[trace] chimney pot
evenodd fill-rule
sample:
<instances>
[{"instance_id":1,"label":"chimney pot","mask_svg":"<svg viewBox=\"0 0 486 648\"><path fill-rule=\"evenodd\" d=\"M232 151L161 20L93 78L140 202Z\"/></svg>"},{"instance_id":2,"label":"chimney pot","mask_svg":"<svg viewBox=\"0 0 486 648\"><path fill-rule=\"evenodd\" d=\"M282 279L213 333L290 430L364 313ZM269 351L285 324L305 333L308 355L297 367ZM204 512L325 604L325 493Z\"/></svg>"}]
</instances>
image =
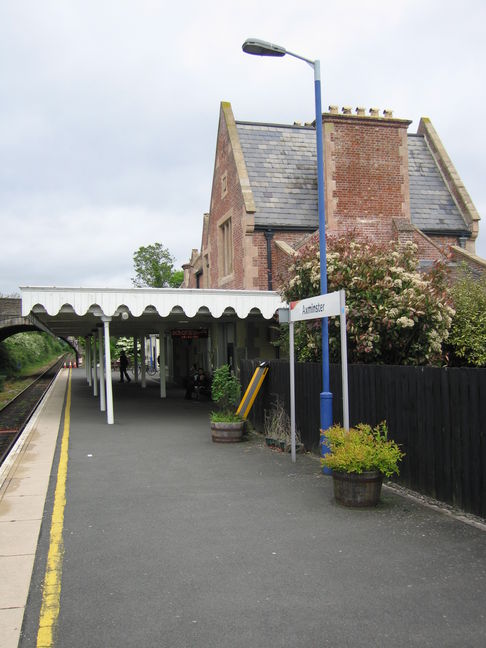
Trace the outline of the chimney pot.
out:
<instances>
[{"instance_id":1,"label":"chimney pot","mask_svg":"<svg viewBox=\"0 0 486 648\"><path fill-rule=\"evenodd\" d=\"M329 108L329 112L332 114L338 114L339 112L339 107L336 105L330 105Z\"/></svg>"},{"instance_id":2,"label":"chimney pot","mask_svg":"<svg viewBox=\"0 0 486 648\"><path fill-rule=\"evenodd\" d=\"M388 119L393 117L393 111L389 109L385 109L383 112L385 118L389 118Z\"/></svg>"},{"instance_id":3,"label":"chimney pot","mask_svg":"<svg viewBox=\"0 0 486 648\"><path fill-rule=\"evenodd\" d=\"M356 114L359 116L365 116L366 112L364 107L357 107L356 110Z\"/></svg>"},{"instance_id":4,"label":"chimney pot","mask_svg":"<svg viewBox=\"0 0 486 648\"><path fill-rule=\"evenodd\" d=\"M373 107L369 109L370 116L373 117L379 117L379 108Z\"/></svg>"},{"instance_id":5,"label":"chimney pot","mask_svg":"<svg viewBox=\"0 0 486 648\"><path fill-rule=\"evenodd\" d=\"M342 109L342 113L345 115L351 115L352 113L352 108L348 106L343 106Z\"/></svg>"}]
</instances>

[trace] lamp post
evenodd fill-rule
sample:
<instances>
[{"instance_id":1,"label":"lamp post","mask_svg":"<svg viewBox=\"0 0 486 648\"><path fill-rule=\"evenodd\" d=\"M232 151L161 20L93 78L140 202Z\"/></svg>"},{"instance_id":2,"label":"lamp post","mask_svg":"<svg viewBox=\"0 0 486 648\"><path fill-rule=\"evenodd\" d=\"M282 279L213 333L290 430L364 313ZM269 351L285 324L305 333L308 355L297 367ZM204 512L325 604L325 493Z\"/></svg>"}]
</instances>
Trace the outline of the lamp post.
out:
<instances>
[{"instance_id":1,"label":"lamp post","mask_svg":"<svg viewBox=\"0 0 486 648\"><path fill-rule=\"evenodd\" d=\"M312 60L287 50L281 46L258 39L249 38L245 41L242 48L245 53L262 56L282 57L288 55L304 61L312 67L314 72L316 126L317 168L318 202L319 240L320 254L320 271L321 295L327 294L327 271L325 225L324 176L321 93L320 60ZM332 426L332 395L330 391L329 370L329 351L327 318L322 318L322 391L320 395L320 425L322 430L326 430ZM329 450L325 446L321 445L321 455Z\"/></svg>"}]
</instances>

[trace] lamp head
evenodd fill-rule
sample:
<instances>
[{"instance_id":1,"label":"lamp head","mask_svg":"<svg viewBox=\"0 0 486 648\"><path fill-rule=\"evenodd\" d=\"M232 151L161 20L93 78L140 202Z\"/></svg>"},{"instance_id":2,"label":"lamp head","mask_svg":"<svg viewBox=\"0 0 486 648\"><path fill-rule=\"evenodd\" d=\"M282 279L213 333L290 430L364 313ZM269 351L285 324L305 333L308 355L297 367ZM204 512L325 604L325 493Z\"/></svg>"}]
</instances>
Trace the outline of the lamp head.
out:
<instances>
[{"instance_id":1,"label":"lamp head","mask_svg":"<svg viewBox=\"0 0 486 648\"><path fill-rule=\"evenodd\" d=\"M285 48L259 39L251 38L245 41L242 46L243 51L246 53L255 55L280 57L284 56L287 52Z\"/></svg>"}]
</instances>

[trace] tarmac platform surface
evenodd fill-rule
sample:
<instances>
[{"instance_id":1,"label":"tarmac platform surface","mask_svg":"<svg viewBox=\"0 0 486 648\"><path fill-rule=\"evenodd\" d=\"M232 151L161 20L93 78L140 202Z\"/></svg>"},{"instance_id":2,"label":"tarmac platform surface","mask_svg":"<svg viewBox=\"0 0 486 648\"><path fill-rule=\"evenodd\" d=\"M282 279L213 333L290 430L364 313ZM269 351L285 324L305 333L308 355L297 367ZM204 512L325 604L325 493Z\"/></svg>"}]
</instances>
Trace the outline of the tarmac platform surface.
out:
<instances>
[{"instance_id":1,"label":"tarmac platform surface","mask_svg":"<svg viewBox=\"0 0 486 648\"><path fill-rule=\"evenodd\" d=\"M80 369L72 371L72 397L63 538L63 555L59 618L53 645L60 648L211 648L426 647L484 647L486 643L486 531L384 488L380 505L372 510L347 509L334 503L331 478L321 474L318 458L299 454L294 465L288 455L267 448L262 437L254 434L242 444L213 444L210 438L208 416L212 404L182 399L182 394L160 400L157 383L142 390L138 384L114 384L115 424L109 426ZM24 648L36 645L63 421L53 419L60 432L50 478L19 645ZM15 519L11 506L7 510L0 505L0 528ZM51 395L59 409L63 379Z\"/></svg>"}]
</instances>

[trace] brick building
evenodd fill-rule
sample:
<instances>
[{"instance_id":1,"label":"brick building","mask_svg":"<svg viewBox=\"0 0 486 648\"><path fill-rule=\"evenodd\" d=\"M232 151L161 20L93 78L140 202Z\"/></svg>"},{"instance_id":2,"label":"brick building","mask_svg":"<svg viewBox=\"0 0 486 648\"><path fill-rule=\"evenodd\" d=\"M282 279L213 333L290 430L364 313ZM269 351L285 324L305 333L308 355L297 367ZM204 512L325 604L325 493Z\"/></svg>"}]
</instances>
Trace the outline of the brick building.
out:
<instances>
[{"instance_id":1,"label":"brick building","mask_svg":"<svg viewBox=\"0 0 486 648\"><path fill-rule=\"evenodd\" d=\"M429 119L423 118L415 135L407 133L411 121L394 118L391 112L357 108L353 115L351 109L332 106L323 116L325 175L326 229L327 234L351 232L354 237L362 235L381 241L414 241L418 246L421 263L424 268L441 256L446 246L452 254L452 263L466 262L479 272L486 270L486 262L474 253L480 217ZM209 213L204 215L201 248L193 250L189 263L184 265L184 287L273 290L278 287L278 277L285 270L296 251L318 229L315 129L312 124L282 125L235 121L230 103L221 103L213 180Z\"/></svg>"}]
</instances>

